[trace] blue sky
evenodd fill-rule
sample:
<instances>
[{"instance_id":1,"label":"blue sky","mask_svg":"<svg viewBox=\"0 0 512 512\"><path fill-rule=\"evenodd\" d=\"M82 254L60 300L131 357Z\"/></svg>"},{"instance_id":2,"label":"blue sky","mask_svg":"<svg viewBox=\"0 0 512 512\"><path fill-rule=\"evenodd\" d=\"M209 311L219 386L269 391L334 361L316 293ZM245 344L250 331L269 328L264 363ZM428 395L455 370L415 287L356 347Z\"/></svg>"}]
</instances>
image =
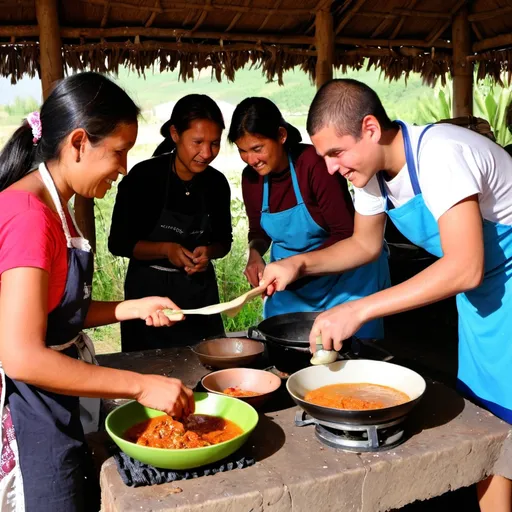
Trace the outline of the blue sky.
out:
<instances>
[{"instance_id":1,"label":"blue sky","mask_svg":"<svg viewBox=\"0 0 512 512\"><path fill-rule=\"evenodd\" d=\"M0 78L0 105L7 105L13 103L17 96L24 98L32 96L36 101L41 102L41 81L37 78L32 79L25 76L14 85L12 85L9 78Z\"/></svg>"}]
</instances>

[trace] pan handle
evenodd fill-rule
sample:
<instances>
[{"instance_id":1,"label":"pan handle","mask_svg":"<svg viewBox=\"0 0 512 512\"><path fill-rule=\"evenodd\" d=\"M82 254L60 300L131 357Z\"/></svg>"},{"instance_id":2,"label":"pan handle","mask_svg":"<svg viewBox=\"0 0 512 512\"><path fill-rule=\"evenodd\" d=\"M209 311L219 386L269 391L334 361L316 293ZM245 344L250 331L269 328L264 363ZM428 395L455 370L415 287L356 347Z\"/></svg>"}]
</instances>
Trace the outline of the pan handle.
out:
<instances>
[{"instance_id":1,"label":"pan handle","mask_svg":"<svg viewBox=\"0 0 512 512\"><path fill-rule=\"evenodd\" d=\"M309 419L306 419L307 415L306 411L302 410L300 410L296 412L296 413L294 421L296 426L300 427L309 425L314 424L315 424L315 419L310 417Z\"/></svg>"},{"instance_id":2,"label":"pan handle","mask_svg":"<svg viewBox=\"0 0 512 512\"><path fill-rule=\"evenodd\" d=\"M267 341L266 340L263 334L255 327L250 326L248 330L248 338L255 340L263 341Z\"/></svg>"}]
</instances>

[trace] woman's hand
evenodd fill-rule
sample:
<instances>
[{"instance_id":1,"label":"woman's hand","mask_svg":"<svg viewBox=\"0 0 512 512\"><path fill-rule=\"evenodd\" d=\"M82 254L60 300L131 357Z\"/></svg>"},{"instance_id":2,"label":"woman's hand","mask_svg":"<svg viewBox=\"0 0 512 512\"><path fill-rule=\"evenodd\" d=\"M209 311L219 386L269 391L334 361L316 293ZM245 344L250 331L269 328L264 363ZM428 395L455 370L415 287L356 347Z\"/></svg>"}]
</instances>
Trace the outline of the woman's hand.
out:
<instances>
[{"instance_id":1,"label":"woman's hand","mask_svg":"<svg viewBox=\"0 0 512 512\"><path fill-rule=\"evenodd\" d=\"M265 263L262 257L259 252L251 248L249 252L249 256L247 264L245 269L244 274L250 284L254 287L258 287L261 280L262 280L263 274L265 267Z\"/></svg>"},{"instance_id":2,"label":"woman's hand","mask_svg":"<svg viewBox=\"0 0 512 512\"><path fill-rule=\"evenodd\" d=\"M138 402L145 406L162 411L176 418L181 418L193 413L195 409L195 404L192 390L187 387L178 379L166 377L158 375L139 375L140 381L140 390L135 397Z\"/></svg>"},{"instance_id":3,"label":"woman's hand","mask_svg":"<svg viewBox=\"0 0 512 512\"><path fill-rule=\"evenodd\" d=\"M176 243L170 242L167 248L167 257L170 262L176 267L181 268L192 268L194 265L193 260L194 258L194 254L187 250L187 249Z\"/></svg>"},{"instance_id":4,"label":"woman's hand","mask_svg":"<svg viewBox=\"0 0 512 512\"><path fill-rule=\"evenodd\" d=\"M197 272L204 272L207 268L210 260L209 249L207 246L199 246L194 249L192 256L192 266L185 266L184 270L186 271L189 276Z\"/></svg>"},{"instance_id":5,"label":"woman's hand","mask_svg":"<svg viewBox=\"0 0 512 512\"><path fill-rule=\"evenodd\" d=\"M311 353L316 351L317 338L321 336L323 346L325 350L334 350L338 351L342 348L343 342L357 332L366 321L364 314L357 301L350 301L334 307L324 312L317 316L311 330L309 339Z\"/></svg>"},{"instance_id":6,"label":"woman's hand","mask_svg":"<svg viewBox=\"0 0 512 512\"><path fill-rule=\"evenodd\" d=\"M146 321L146 325L155 327L168 326L172 325L178 321L182 320L185 316L176 316L175 320L171 321L167 316L162 313L162 309L170 309L177 310L181 309L167 297L148 297L140 299L128 300L120 303L116 308L116 317L118 321L137 319L141 319Z\"/></svg>"}]
</instances>

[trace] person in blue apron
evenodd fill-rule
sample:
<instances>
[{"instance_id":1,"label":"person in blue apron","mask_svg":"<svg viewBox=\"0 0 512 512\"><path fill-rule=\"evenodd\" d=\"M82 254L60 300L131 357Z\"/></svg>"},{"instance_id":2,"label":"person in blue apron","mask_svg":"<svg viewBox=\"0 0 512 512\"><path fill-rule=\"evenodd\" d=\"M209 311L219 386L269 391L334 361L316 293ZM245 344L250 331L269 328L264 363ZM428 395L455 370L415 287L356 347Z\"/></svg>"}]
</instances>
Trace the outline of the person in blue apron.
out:
<instances>
[{"instance_id":1,"label":"person in blue apron","mask_svg":"<svg viewBox=\"0 0 512 512\"><path fill-rule=\"evenodd\" d=\"M512 200L512 160L505 150L489 139L473 131L449 124L414 126L400 121L391 122L375 92L364 84L353 80L333 80L319 90L311 106L308 117L308 130L318 153L325 158L329 172L339 173L353 183L355 192L356 226L353 236L326 250L297 257L267 267L262 279L269 284L268 293L281 289L302 274L338 272L378 257L386 215L405 237L440 259L406 282L352 303L336 307L318 317L311 332L312 351L317 334L321 334L324 347L339 349L343 340L358 330L363 322L419 307L455 295L459 318L459 354L458 387L461 392L508 423L512 423L512 381L509 374L512 361ZM487 478L477 486L481 510L486 511L510 511L512 506L512 461L500 470L502 474Z\"/></svg>"},{"instance_id":2,"label":"person in blue apron","mask_svg":"<svg viewBox=\"0 0 512 512\"><path fill-rule=\"evenodd\" d=\"M122 181L118 189L109 238L109 249L115 255L130 258L125 284L125 299L133 299L152 295L167 296L185 309L193 309L219 303L219 292L212 260L224 257L231 248L232 236L229 183L222 173L209 165L218 154L224 122L222 114L216 103L206 95L193 94L181 98L174 107L170 118L160 129L167 142L164 146L173 150L137 164ZM220 314L205 316L190 316L171 329L154 330L138 319L121 323L122 351L131 351L189 345L206 338L224 336L224 328Z\"/></svg>"},{"instance_id":3,"label":"person in blue apron","mask_svg":"<svg viewBox=\"0 0 512 512\"><path fill-rule=\"evenodd\" d=\"M255 97L246 99L237 106L233 115L228 139L237 146L241 157L247 164L242 177L242 189L249 222L249 258L245 273L252 286L258 286L265 265L263 257L270 245L270 262L276 261L329 246L352 235L353 229L353 204L345 181L326 172L324 163L311 145L301 144L301 136L297 129L285 122L277 106L266 98ZM389 275L387 252L383 250L379 259L367 265L335 275L303 279L265 300L264 313L265 318L291 312L323 311L336 305L367 296L389 286ZM382 319L376 319L367 323L358 330L357 337L369 339L380 339L384 336Z\"/></svg>"},{"instance_id":4,"label":"person in blue apron","mask_svg":"<svg viewBox=\"0 0 512 512\"><path fill-rule=\"evenodd\" d=\"M119 174L126 174L126 154L135 142L139 109L121 88L100 74L84 73L71 76L57 84L39 112L31 113L6 144L0 156L0 361L1 390L0 411L0 510L20 512L86 512L99 510L100 500L98 482L87 447L81 422L81 397L130 398L177 416L194 410L193 393L176 379L105 368L95 365L93 345L81 329L133 318L143 318L148 324L159 327L171 325L161 309L178 307L166 297L151 297L134 301L102 303L92 300L93 256L89 243L82 237L66 204L77 193L90 198L103 198Z\"/></svg>"}]
</instances>

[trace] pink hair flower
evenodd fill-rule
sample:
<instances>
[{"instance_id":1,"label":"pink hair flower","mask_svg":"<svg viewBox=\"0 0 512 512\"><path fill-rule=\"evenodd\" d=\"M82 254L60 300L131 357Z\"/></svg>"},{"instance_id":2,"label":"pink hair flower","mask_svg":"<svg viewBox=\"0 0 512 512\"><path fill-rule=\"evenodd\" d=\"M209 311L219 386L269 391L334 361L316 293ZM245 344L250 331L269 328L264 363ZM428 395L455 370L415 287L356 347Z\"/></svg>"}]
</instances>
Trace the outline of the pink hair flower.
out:
<instances>
[{"instance_id":1,"label":"pink hair flower","mask_svg":"<svg viewBox=\"0 0 512 512\"><path fill-rule=\"evenodd\" d=\"M34 146L38 143L41 138L42 134L42 128L39 111L35 111L27 115L27 121L32 130L33 140Z\"/></svg>"}]
</instances>

